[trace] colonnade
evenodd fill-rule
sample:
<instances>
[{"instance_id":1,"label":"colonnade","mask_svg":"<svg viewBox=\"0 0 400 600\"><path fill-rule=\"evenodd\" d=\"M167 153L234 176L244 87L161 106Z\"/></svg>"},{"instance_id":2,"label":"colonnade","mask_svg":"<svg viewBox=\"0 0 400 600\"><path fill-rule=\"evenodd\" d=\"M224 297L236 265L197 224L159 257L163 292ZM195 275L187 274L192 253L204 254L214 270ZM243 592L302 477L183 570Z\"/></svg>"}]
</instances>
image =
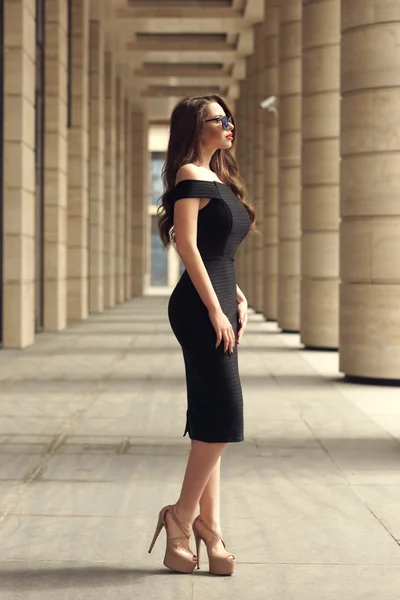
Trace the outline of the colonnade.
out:
<instances>
[{"instance_id":1,"label":"colonnade","mask_svg":"<svg viewBox=\"0 0 400 600\"><path fill-rule=\"evenodd\" d=\"M40 301L44 305L42 326L45 331L61 331L69 321L84 319L90 313L97 313L142 292L146 268L147 149L147 119L132 93L131 68L118 53L113 32L108 30L105 4L94 0L70 0L70 12L66 0L46 0L45 8L44 135L44 207L37 199L38 176L35 172L35 118L36 114L35 89L38 84L38 62L35 55L36 0L5 0L4 13L5 28L4 79L4 171L3 194L4 209L3 280L3 346L22 348L34 343L38 284L42 289ZM43 227L43 245L37 236ZM44 266L41 274L36 267L41 261Z\"/></svg>"},{"instance_id":2,"label":"colonnade","mask_svg":"<svg viewBox=\"0 0 400 600\"><path fill-rule=\"evenodd\" d=\"M353 0L265 0L265 19L256 29L254 52L247 60L247 77L241 84L238 104L238 160L258 215L258 233L249 235L239 252L237 275L251 306L285 331L300 333L301 340L306 347L339 350L340 370L349 376L400 380L400 52L400 11L396 3L380 0L357 2ZM277 111L261 110L260 100L277 95Z\"/></svg>"}]
</instances>

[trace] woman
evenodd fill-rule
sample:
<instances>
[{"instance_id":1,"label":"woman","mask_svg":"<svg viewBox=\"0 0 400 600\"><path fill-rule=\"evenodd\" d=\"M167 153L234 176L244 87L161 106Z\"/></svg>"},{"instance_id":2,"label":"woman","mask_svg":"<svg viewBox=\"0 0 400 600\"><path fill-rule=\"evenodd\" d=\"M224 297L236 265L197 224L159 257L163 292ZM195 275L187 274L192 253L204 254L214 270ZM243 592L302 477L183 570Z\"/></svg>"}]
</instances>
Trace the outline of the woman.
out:
<instances>
[{"instance_id":1,"label":"woman","mask_svg":"<svg viewBox=\"0 0 400 600\"><path fill-rule=\"evenodd\" d=\"M170 298L168 309L170 324L182 348L186 372L188 406L185 432L191 439L191 449L179 499L176 504L164 507L160 513L150 552L162 528L166 527L167 543L164 565L178 572L192 573L195 566L199 567L199 550L201 539L207 547L210 573L225 575L234 573L235 557L225 549L220 526L220 458L227 443L243 441L243 401L238 369L236 344L240 343L247 321L247 300L235 282L234 256L237 247L254 225L255 217L253 208L246 199L244 185L231 151L234 141L234 122L231 112L222 98L216 95L201 97L185 98L177 104L171 116L170 135L167 156L163 171L164 191L158 211L160 235L166 249L173 243L186 268ZM196 540L197 557L190 551L189 542L192 529ZM199 504L200 516L194 518Z\"/></svg>"}]
</instances>

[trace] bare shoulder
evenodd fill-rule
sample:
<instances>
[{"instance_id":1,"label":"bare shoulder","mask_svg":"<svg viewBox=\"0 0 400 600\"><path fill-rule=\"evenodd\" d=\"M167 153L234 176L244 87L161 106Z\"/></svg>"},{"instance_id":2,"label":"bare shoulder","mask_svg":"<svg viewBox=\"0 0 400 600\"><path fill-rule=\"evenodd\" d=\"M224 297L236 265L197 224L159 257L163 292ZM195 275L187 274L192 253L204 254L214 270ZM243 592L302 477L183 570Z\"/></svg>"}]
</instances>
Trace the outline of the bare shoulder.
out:
<instances>
[{"instance_id":1,"label":"bare shoulder","mask_svg":"<svg viewBox=\"0 0 400 600\"><path fill-rule=\"evenodd\" d=\"M177 172L176 177L176 184L184 180L201 180L202 178L201 169L195 165L191 164L187 164L180 167Z\"/></svg>"}]
</instances>

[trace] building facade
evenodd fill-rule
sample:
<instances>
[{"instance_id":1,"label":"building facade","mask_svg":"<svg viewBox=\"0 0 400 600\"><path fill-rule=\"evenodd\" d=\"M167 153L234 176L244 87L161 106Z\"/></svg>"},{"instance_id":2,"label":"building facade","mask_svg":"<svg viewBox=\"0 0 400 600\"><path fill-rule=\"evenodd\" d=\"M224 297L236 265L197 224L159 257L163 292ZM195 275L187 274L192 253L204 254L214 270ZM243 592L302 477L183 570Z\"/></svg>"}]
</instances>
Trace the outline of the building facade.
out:
<instances>
[{"instance_id":1,"label":"building facade","mask_svg":"<svg viewBox=\"0 0 400 600\"><path fill-rule=\"evenodd\" d=\"M0 0L0 84L1 320L0 335L2 348L26 348L41 331L59 332L73 322L145 293L149 286L172 286L183 267L172 253L152 271L151 258L157 251L155 205L150 186L152 168L159 169L165 150L150 130L167 126L172 107L181 96L220 92L232 107L237 123L237 157L258 215L258 233L248 237L237 257L237 276L251 306L285 331L300 332L302 342L309 348L339 349L341 371L350 376L400 380L400 23L400 3L385 0Z\"/></svg>"}]
</instances>

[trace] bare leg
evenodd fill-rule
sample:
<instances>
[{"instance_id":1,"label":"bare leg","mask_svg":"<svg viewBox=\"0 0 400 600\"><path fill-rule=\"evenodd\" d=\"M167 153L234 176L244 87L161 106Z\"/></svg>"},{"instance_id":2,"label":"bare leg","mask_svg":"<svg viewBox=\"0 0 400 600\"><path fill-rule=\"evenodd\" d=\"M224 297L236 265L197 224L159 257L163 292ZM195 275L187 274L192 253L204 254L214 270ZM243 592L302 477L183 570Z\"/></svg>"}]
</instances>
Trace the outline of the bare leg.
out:
<instances>
[{"instance_id":1,"label":"bare leg","mask_svg":"<svg viewBox=\"0 0 400 600\"><path fill-rule=\"evenodd\" d=\"M175 506L175 512L177 517L183 525L191 527L195 517L200 499L214 469L217 464L226 445L225 443L208 443L192 440L192 446L187 465L183 482L180 496ZM171 535L175 535L176 527L168 513L167 515L167 524Z\"/></svg>"},{"instance_id":2,"label":"bare leg","mask_svg":"<svg viewBox=\"0 0 400 600\"><path fill-rule=\"evenodd\" d=\"M200 514L202 518L207 524L210 527L219 533L221 532L220 523L220 474L221 456L212 471L206 486L200 499Z\"/></svg>"},{"instance_id":3,"label":"bare leg","mask_svg":"<svg viewBox=\"0 0 400 600\"><path fill-rule=\"evenodd\" d=\"M220 519L220 476L221 456L215 466L211 474L206 486L200 499L200 515L203 520L208 526L215 531L222 537L222 533ZM213 537L212 534L205 529L200 521L196 525L199 531L207 541L211 541ZM225 549L221 541L220 541L214 545L214 551L225 553Z\"/></svg>"}]
</instances>

